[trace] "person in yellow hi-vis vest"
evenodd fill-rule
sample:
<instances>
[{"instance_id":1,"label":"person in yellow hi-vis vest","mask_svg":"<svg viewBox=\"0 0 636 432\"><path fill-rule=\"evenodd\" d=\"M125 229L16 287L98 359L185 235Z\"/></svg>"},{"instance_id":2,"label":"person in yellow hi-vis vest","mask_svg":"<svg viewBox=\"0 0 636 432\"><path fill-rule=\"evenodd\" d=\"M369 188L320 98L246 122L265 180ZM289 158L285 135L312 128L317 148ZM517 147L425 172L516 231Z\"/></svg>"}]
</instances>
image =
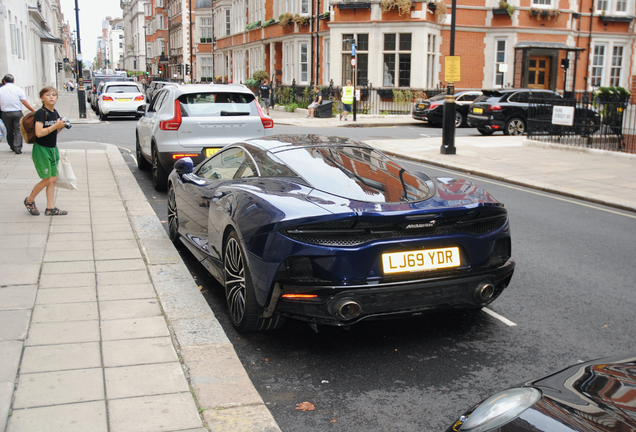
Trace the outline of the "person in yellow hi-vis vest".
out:
<instances>
[{"instance_id":1,"label":"person in yellow hi-vis vest","mask_svg":"<svg viewBox=\"0 0 636 432\"><path fill-rule=\"evenodd\" d=\"M351 84L351 80L347 80L346 83L347 85L343 87L342 95L341 99L342 107L343 112L340 115L340 120L342 121L344 115L344 120L347 121L347 114L352 111L352 105L354 98L354 88Z\"/></svg>"}]
</instances>

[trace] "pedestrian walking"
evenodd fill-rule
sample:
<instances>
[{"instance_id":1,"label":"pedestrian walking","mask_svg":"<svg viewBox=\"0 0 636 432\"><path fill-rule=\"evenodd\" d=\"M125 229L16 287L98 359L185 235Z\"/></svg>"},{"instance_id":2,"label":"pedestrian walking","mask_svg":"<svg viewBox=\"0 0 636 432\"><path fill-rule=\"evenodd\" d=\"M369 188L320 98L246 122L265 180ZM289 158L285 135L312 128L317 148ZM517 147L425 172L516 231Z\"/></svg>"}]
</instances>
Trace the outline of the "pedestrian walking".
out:
<instances>
[{"instance_id":1,"label":"pedestrian walking","mask_svg":"<svg viewBox=\"0 0 636 432\"><path fill-rule=\"evenodd\" d=\"M340 121L344 120L347 121L347 114L352 111L352 107L354 95L354 88L352 85L351 80L346 80L346 86L343 87L342 98L341 96L342 110L343 111L340 115Z\"/></svg>"},{"instance_id":2,"label":"pedestrian walking","mask_svg":"<svg viewBox=\"0 0 636 432\"><path fill-rule=\"evenodd\" d=\"M20 119L23 115L22 110L23 105L32 112L36 111L31 106L26 99L26 95L22 89L14 84L14 77L10 74L6 74L2 80L3 85L0 89L0 108L2 119L7 130L7 142L11 149L17 154L22 154L22 137L20 129Z\"/></svg>"},{"instance_id":3,"label":"pedestrian walking","mask_svg":"<svg viewBox=\"0 0 636 432\"><path fill-rule=\"evenodd\" d=\"M267 111L267 115L270 115L269 110L271 103L272 88L269 84L269 81L266 77L262 82L258 89L260 94L261 102L261 107Z\"/></svg>"},{"instance_id":4,"label":"pedestrian walking","mask_svg":"<svg viewBox=\"0 0 636 432\"><path fill-rule=\"evenodd\" d=\"M44 87L40 92L40 98L44 104L35 114L35 130L36 140L33 146L32 157L37 173L42 180L34 187L31 193L23 202L31 215L40 215L35 203L35 199L40 192L46 188L47 205L45 215L49 216L66 215L67 211L60 210L54 205L55 193L55 186L57 178L57 169L59 161L59 152L57 146L57 136L61 131L65 124L54 107L58 97L57 89L50 87Z\"/></svg>"},{"instance_id":5,"label":"pedestrian walking","mask_svg":"<svg viewBox=\"0 0 636 432\"><path fill-rule=\"evenodd\" d=\"M321 104L322 100L323 99L322 94L318 86L316 86L318 85L314 86L315 98L314 102L311 103L308 107L308 114L306 118L312 118L314 115L315 108L316 108Z\"/></svg>"}]
</instances>

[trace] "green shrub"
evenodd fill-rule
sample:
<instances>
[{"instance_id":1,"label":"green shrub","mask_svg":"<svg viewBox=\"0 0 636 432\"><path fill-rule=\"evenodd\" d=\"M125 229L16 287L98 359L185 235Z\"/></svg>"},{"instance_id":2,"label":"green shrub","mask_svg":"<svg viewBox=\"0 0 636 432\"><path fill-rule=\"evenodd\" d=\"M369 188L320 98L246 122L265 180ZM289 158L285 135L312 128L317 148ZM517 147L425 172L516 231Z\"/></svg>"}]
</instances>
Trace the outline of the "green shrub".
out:
<instances>
[{"instance_id":1,"label":"green shrub","mask_svg":"<svg viewBox=\"0 0 636 432\"><path fill-rule=\"evenodd\" d=\"M260 70L254 72L252 77L260 82L261 81L269 78L269 74L265 71L264 70Z\"/></svg>"},{"instance_id":2,"label":"green shrub","mask_svg":"<svg viewBox=\"0 0 636 432\"><path fill-rule=\"evenodd\" d=\"M260 84L260 80L257 80L253 78L250 78L245 81L245 85L250 88L256 88Z\"/></svg>"},{"instance_id":3,"label":"green shrub","mask_svg":"<svg viewBox=\"0 0 636 432\"><path fill-rule=\"evenodd\" d=\"M293 112L298 108L298 104L294 103L288 103L290 104L286 104L284 108L286 112Z\"/></svg>"}]
</instances>

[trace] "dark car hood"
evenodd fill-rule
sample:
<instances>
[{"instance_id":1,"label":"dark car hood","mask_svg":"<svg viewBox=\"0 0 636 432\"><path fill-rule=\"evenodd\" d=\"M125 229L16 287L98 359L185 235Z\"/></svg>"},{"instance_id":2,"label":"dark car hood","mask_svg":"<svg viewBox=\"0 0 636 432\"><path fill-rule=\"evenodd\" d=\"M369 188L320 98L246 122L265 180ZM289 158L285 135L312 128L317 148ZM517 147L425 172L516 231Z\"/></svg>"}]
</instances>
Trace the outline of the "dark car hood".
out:
<instances>
[{"instance_id":1,"label":"dark car hood","mask_svg":"<svg viewBox=\"0 0 636 432\"><path fill-rule=\"evenodd\" d=\"M542 390L544 398L533 408L556 419L561 417L569 419L567 423L579 425L576 430L605 431L636 431L636 352L628 356L601 359L573 366L547 377L527 384Z\"/></svg>"}]
</instances>

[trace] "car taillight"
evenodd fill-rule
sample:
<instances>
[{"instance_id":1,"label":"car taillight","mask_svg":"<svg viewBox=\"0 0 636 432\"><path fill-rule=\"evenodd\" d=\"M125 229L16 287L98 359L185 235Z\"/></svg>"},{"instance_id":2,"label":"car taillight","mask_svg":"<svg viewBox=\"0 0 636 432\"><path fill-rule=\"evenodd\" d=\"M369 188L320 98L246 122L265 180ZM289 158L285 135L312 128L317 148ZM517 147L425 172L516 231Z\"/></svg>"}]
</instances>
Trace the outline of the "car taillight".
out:
<instances>
[{"instance_id":1,"label":"car taillight","mask_svg":"<svg viewBox=\"0 0 636 432\"><path fill-rule=\"evenodd\" d=\"M258 110L262 123L262 124L265 129L272 128L274 127L274 122L272 118L265 115L262 110L260 106L255 99L255 104Z\"/></svg>"},{"instance_id":2,"label":"car taillight","mask_svg":"<svg viewBox=\"0 0 636 432\"><path fill-rule=\"evenodd\" d=\"M145 100L144 96L140 95L140 96L135 97L134 101L143 101Z\"/></svg>"},{"instance_id":3,"label":"car taillight","mask_svg":"<svg viewBox=\"0 0 636 432\"><path fill-rule=\"evenodd\" d=\"M501 111L502 109L503 108L499 105L493 105L489 107L488 106L487 111Z\"/></svg>"},{"instance_id":4,"label":"car taillight","mask_svg":"<svg viewBox=\"0 0 636 432\"><path fill-rule=\"evenodd\" d=\"M436 108L441 105L441 103L435 102L434 103L430 103L432 104L427 108L430 110L434 109L435 108Z\"/></svg>"},{"instance_id":5,"label":"car taillight","mask_svg":"<svg viewBox=\"0 0 636 432\"><path fill-rule=\"evenodd\" d=\"M108 96L103 96L103 101L107 101L111 102L115 100L112 97Z\"/></svg>"},{"instance_id":6,"label":"car taillight","mask_svg":"<svg viewBox=\"0 0 636 432\"><path fill-rule=\"evenodd\" d=\"M200 155L196 153L191 153L193 154L173 154L172 157L175 161L176 160L186 157L197 157Z\"/></svg>"},{"instance_id":7,"label":"car taillight","mask_svg":"<svg viewBox=\"0 0 636 432\"><path fill-rule=\"evenodd\" d=\"M175 100L174 110L175 112L174 116L171 120L161 121L159 126L161 130L166 130L175 131L179 129L181 125L182 121L180 101Z\"/></svg>"}]
</instances>

